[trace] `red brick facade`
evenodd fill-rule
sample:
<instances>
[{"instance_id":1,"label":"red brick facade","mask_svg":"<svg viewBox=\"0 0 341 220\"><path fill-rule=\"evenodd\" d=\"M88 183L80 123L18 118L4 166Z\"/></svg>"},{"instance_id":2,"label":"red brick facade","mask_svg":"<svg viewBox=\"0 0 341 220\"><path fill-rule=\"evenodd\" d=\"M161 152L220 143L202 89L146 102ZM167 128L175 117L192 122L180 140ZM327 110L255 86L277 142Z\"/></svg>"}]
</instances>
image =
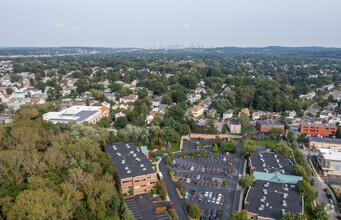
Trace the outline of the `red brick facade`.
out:
<instances>
[{"instance_id":1,"label":"red brick facade","mask_svg":"<svg viewBox=\"0 0 341 220\"><path fill-rule=\"evenodd\" d=\"M324 125L320 125L312 124L311 125L307 124L301 124L300 127L300 132L301 134L306 133L307 135L316 136L318 135L326 137L335 136L337 129L337 127L332 125L328 126Z\"/></svg>"},{"instance_id":2,"label":"red brick facade","mask_svg":"<svg viewBox=\"0 0 341 220\"><path fill-rule=\"evenodd\" d=\"M120 182L120 184L122 191L123 195L125 193L129 194L129 191L132 187L134 190L134 195L147 192L151 190L156 185L157 179L156 173L152 174L150 174L148 175L135 177L122 179Z\"/></svg>"},{"instance_id":3,"label":"red brick facade","mask_svg":"<svg viewBox=\"0 0 341 220\"><path fill-rule=\"evenodd\" d=\"M269 129L276 128L280 128L280 129L284 130L284 125L275 125L271 124L267 125L262 125L258 122L257 121L256 126L257 130L262 133L267 133L271 130Z\"/></svg>"}]
</instances>

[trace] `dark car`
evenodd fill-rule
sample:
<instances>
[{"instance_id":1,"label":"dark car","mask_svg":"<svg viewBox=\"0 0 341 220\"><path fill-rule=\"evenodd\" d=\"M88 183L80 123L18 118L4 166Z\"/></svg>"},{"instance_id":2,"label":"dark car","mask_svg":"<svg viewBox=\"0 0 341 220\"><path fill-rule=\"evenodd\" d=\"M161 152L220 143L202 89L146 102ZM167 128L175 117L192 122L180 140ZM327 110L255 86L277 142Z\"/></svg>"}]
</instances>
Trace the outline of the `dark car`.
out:
<instances>
[{"instance_id":1,"label":"dark car","mask_svg":"<svg viewBox=\"0 0 341 220\"><path fill-rule=\"evenodd\" d=\"M191 194L195 194L196 190L194 187L191 191Z\"/></svg>"},{"instance_id":2,"label":"dark car","mask_svg":"<svg viewBox=\"0 0 341 220\"><path fill-rule=\"evenodd\" d=\"M211 210L209 208L206 213L206 216L211 216Z\"/></svg>"},{"instance_id":3,"label":"dark car","mask_svg":"<svg viewBox=\"0 0 341 220\"><path fill-rule=\"evenodd\" d=\"M212 215L214 217L216 217L217 213L217 210L213 210Z\"/></svg>"},{"instance_id":4,"label":"dark car","mask_svg":"<svg viewBox=\"0 0 341 220\"><path fill-rule=\"evenodd\" d=\"M194 184L198 184L198 180L196 180L195 179Z\"/></svg>"}]
</instances>

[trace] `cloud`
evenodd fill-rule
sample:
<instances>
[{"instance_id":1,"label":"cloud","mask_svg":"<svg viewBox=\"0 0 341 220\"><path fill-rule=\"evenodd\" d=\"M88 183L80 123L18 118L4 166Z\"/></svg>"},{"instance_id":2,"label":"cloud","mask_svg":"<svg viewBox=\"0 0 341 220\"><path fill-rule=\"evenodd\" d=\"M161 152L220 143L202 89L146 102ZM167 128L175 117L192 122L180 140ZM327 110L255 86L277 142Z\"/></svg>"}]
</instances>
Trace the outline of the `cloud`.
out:
<instances>
[{"instance_id":1,"label":"cloud","mask_svg":"<svg viewBox=\"0 0 341 220\"><path fill-rule=\"evenodd\" d=\"M81 29L77 26L76 26L71 29L75 31L77 31Z\"/></svg>"},{"instance_id":2,"label":"cloud","mask_svg":"<svg viewBox=\"0 0 341 220\"><path fill-rule=\"evenodd\" d=\"M88 31L93 32L99 32L101 30L98 28L92 28Z\"/></svg>"},{"instance_id":3,"label":"cloud","mask_svg":"<svg viewBox=\"0 0 341 220\"><path fill-rule=\"evenodd\" d=\"M188 24L184 24L184 26L183 24L184 28L188 29L192 27Z\"/></svg>"},{"instance_id":4,"label":"cloud","mask_svg":"<svg viewBox=\"0 0 341 220\"><path fill-rule=\"evenodd\" d=\"M54 27L58 28L62 28L65 27L65 24L55 24Z\"/></svg>"}]
</instances>

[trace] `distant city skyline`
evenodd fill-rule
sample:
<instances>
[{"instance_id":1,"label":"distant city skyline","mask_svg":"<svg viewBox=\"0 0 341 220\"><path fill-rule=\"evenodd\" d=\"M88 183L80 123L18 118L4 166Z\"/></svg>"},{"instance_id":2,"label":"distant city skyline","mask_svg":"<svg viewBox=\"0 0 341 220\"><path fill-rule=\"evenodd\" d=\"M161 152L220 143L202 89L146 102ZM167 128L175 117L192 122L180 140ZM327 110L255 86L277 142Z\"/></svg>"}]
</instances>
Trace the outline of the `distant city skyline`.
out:
<instances>
[{"instance_id":1,"label":"distant city skyline","mask_svg":"<svg viewBox=\"0 0 341 220\"><path fill-rule=\"evenodd\" d=\"M166 48L172 45L188 47L216 47L233 46L237 47L303 46L341 47L341 15L339 11L341 7L341 0L300 0L280 0L276 1L266 0L249 0L239 1L235 0L219 1L188 0L184 1L178 0L112 0L57 0L29 0L0 0L0 47L49 47L64 46L109 47L118 48L127 47L150 48Z\"/></svg>"}]
</instances>

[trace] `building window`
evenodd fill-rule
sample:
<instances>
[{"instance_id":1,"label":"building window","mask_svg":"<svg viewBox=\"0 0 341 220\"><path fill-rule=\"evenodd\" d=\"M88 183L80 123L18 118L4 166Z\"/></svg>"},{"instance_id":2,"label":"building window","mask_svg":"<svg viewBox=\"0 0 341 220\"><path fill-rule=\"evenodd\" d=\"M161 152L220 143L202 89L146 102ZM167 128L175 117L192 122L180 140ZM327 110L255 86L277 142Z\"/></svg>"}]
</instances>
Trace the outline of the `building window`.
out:
<instances>
[{"instance_id":1,"label":"building window","mask_svg":"<svg viewBox=\"0 0 341 220\"><path fill-rule=\"evenodd\" d=\"M155 182L150 182L150 184L155 184Z\"/></svg>"},{"instance_id":2,"label":"building window","mask_svg":"<svg viewBox=\"0 0 341 220\"><path fill-rule=\"evenodd\" d=\"M124 184L125 183L131 183L133 181L130 180L129 181L125 181L121 182Z\"/></svg>"},{"instance_id":3,"label":"building window","mask_svg":"<svg viewBox=\"0 0 341 220\"><path fill-rule=\"evenodd\" d=\"M126 186L128 187L123 187L123 189L129 189L133 186Z\"/></svg>"},{"instance_id":4,"label":"building window","mask_svg":"<svg viewBox=\"0 0 341 220\"><path fill-rule=\"evenodd\" d=\"M142 185L141 187L144 188L142 187L146 187L146 185Z\"/></svg>"},{"instance_id":5,"label":"building window","mask_svg":"<svg viewBox=\"0 0 341 220\"><path fill-rule=\"evenodd\" d=\"M146 179L142 179L141 181L146 181Z\"/></svg>"},{"instance_id":6,"label":"building window","mask_svg":"<svg viewBox=\"0 0 341 220\"><path fill-rule=\"evenodd\" d=\"M140 182L140 180L135 180L135 184L136 183Z\"/></svg>"},{"instance_id":7,"label":"building window","mask_svg":"<svg viewBox=\"0 0 341 220\"><path fill-rule=\"evenodd\" d=\"M135 186L135 189L138 189L142 186Z\"/></svg>"}]
</instances>

